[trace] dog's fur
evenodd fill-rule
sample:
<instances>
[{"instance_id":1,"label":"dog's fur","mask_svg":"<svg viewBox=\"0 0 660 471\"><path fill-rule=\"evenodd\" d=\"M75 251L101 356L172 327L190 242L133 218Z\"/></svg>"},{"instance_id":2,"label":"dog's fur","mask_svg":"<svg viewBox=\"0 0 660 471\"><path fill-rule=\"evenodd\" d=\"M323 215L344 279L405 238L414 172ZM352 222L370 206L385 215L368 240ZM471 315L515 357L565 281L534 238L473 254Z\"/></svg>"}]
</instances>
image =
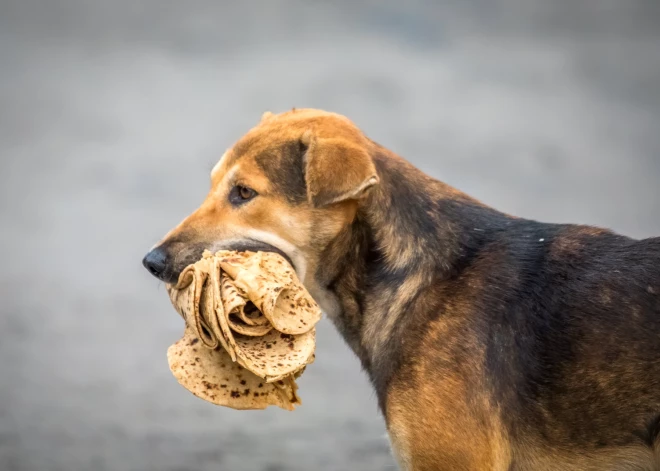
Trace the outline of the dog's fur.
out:
<instances>
[{"instance_id":1,"label":"dog's fur","mask_svg":"<svg viewBox=\"0 0 660 471\"><path fill-rule=\"evenodd\" d=\"M361 361L375 389L397 459L404 470L660 470L660 238L636 240L594 227L542 223L508 216L421 172L403 159L366 137L351 121L339 115L306 108L275 115L266 112L261 122L227 151L212 173L212 190L200 208L166 236L156 249L168 257L160 278L171 281L205 249L233 248L276 249L288 256L302 281ZM237 207L229 203L228 194L236 183L255 189L259 196Z\"/></svg>"}]
</instances>

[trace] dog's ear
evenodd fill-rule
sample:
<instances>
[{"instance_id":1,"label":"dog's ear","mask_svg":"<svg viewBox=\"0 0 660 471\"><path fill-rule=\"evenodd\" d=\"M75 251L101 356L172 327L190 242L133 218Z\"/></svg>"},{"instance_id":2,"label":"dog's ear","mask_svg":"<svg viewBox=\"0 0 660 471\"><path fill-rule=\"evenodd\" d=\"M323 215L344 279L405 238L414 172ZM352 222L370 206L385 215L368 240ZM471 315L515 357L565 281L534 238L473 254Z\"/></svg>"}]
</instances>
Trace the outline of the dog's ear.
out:
<instances>
[{"instance_id":1,"label":"dog's ear","mask_svg":"<svg viewBox=\"0 0 660 471\"><path fill-rule=\"evenodd\" d=\"M345 139L339 138L318 138L312 131L308 130L302 135L301 142L305 149L305 178L307 186L308 200L315 208L350 199L357 199L363 196L367 190L379 182L378 176L373 161L366 149Z\"/></svg>"}]
</instances>

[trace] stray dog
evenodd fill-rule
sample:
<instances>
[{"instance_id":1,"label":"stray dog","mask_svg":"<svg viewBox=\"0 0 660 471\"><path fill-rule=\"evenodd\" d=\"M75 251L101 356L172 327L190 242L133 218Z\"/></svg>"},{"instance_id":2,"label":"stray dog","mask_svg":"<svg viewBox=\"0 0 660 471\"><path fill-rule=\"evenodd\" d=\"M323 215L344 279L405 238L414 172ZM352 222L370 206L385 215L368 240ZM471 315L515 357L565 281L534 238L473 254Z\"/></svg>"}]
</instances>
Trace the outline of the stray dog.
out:
<instances>
[{"instance_id":1,"label":"stray dog","mask_svg":"<svg viewBox=\"0 0 660 471\"><path fill-rule=\"evenodd\" d=\"M158 279L174 283L184 267L200 258L204 249L277 251L289 260L299 277L361 361L376 392L397 461L405 470L660 470L660 238L636 240L595 227L542 223L506 215L427 175L364 135L348 118L321 110L301 109L278 114L265 113L260 122L224 154L211 173L211 190L204 202L145 256L143 264Z\"/></svg>"}]
</instances>

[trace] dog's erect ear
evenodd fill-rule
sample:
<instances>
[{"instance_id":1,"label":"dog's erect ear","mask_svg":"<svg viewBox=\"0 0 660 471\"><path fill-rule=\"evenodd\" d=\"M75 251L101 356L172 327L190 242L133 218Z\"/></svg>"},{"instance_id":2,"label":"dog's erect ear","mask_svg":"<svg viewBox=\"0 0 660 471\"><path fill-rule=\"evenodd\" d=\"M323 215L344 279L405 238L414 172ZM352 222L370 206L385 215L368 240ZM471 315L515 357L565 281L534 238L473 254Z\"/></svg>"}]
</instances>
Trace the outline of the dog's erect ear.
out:
<instances>
[{"instance_id":1,"label":"dog's erect ear","mask_svg":"<svg viewBox=\"0 0 660 471\"><path fill-rule=\"evenodd\" d=\"M364 195L367 190L379 182L374 164L367 150L345 139L339 138L320 138L315 136L312 131L307 130L302 136L301 141L305 149L305 178L307 186L308 200L315 208L350 199L357 199Z\"/></svg>"}]
</instances>

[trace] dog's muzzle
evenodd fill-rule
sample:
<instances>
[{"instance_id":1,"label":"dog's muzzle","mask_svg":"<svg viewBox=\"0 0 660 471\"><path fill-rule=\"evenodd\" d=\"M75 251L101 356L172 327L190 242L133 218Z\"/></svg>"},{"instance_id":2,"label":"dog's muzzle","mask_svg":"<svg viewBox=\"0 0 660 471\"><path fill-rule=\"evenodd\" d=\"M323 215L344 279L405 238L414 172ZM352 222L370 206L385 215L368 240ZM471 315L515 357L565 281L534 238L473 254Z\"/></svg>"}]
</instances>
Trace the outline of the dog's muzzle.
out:
<instances>
[{"instance_id":1,"label":"dog's muzzle","mask_svg":"<svg viewBox=\"0 0 660 471\"><path fill-rule=\"evenodd\" d=\"M211 244L207 247L197 245L187 246L180 243L174 244L164 243L154 248L144 257L142 262L145 268L154 276L162 281L169 283L176 283L180 274L184 268L200 259L205 248L213 252L221 250L264 252L274 252L285 258L295 271L296 267L290 257L284 252L278 248L264 242L253 239L241 239L243 240L228 241L227 243Z\"/></svg>"}]
</instances>

